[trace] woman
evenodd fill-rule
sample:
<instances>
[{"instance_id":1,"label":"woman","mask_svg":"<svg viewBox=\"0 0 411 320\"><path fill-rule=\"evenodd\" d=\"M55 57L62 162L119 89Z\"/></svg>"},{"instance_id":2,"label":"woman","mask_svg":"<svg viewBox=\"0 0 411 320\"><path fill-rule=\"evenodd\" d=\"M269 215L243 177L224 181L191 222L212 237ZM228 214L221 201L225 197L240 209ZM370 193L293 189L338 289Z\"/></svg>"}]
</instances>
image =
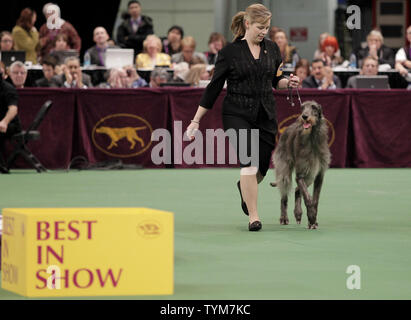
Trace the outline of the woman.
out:
<instances>
[{"instance_id":1,"label":"woman","mask_svg":"<svg viewBox=\"0 0 411 320\"><path fill-rule=\"evenodd\" d=\"M207 65L203 64L194 64L190 69L187 74L185 78L185 82L190 84L191 86L198 87L205 87L208 83L210 78L210 74L207 70Z\"/></svg>"},{"instance_id":2,"label":"woman","mask_svg":"<svg viewBox=\"0 0 411 320\"><path fill-rule=\"evenodd\" d=\"M291 64L292 67L295 67L296 64L299 60L300 59L295 47L289 45L287 36L285 31L284 30L279 28L275 33L273 39L272 39L278 46L280 50L283 63L286 64Z\"/></svg>"},{"instance_id":3,"label":"woman","mask_svg":"<svg viewBox=\"0 0 411 320\"><path fill-rule=\"evenodd\" d=\"M302 88L302 81L307 78L310 74L310 65L308 60L306 59L300 59L296 65L295 67L294 74L300 79L301 83L299 87L300 88Z\"/></svg>"},{"instance_id":4,"label":"woman","mask_svg":"<svg viewBox=\"0 0 411 320\"><path fill-rule=\"evenodd\" d=\"M208 64L214 65L216 61L218 53L226 44L226 40L224 36L218 32L214 32L210 34L210 35L208 43L209 51L205 52L204 53L207 58Z\"/></svg>"},{"instance_id":5,"label":"woman","mask_svg":"<svg viewBox=\"0 0 411 320\"><path fill-rule=\"evenodd\" d=\"M194 38L190 36L186 36L181 42L181 45L182 49L180 53L175 54L171 57L171 61L174 63L187 62L190 66L197 63L202 63L207 64L207 59L203 53L195 51L196 47L196 42Z\"/></svg>"},{"instance_id":6,"label":"woman","mask_svg":"<svg viewBox=\"0 0 411 320\"><path fill-rule=\"evenodd\" d=\"M137 54L136 61L137 68L148 68L153 69L157 66L162 66L169 67L171 59L169 55L161 52L162 46L160 38L154 35L150 35L143 41L143 47L144 53Z\"/></svg>"},{"instance_id":7,"label":"woman","mask_svg":"<svg viewBox=\"0 0 411 320\"><path fill-rule=\"evenodd\" d=\"M395 60L395 56L394 51L390 48L384 45L384 39L381 32L378 30L372 30L367 37L367 45L365 48L358 50L357 57L358 65L361 69L363 61L366 57L371 56L378 59L379 65L388 64L392 68L394 68Z\"/></svg>"},{"instance_id":8,"label":"woman","mask_svg":"<svg viewBox=\"0 0 411 320\"><path fill-rule=\"evenodd\" d=\"M408 69L411 69L411 25L407 28L406 35L407 35L406 40L407 38L406 44L403 48L399 49L395 57L395 69L402 75L406 77L408 74Z\"/></svg>"},{"instance_id":9,"label":"woman","mask_svg":"<svg viewBox=\"0 0 411 320\"><path fill-rule=\"evenodd\" d=\"M238 12L233 18L231 28L234 34L234 41L223 48L219 53L212 79L204 93L197 111L187 130L187 135L193 140L195 131L199 128L200 120L213 105L224 85L227 79L227 93L223 105L223 124L225 130L234 129L237 134L237 145L240 145L239 136L239 130L244 128L247 133L246 145L248 154L251 154L251 129L259 129L259 150L258 159L253 159L249 162L241 161L241 154L236 150L241 163L240 180L237 184L242 198L242 207L245 214L249 215L249 231L258 231L262 227L257 210L257 184L262 181L269 167L272 152L275 146L275 139L277 131L277 125L274 96L272 90L273 86L278 88L297 87L299 83L298 77L291 75L290 80L283 78L280 67L282 63L280 50L276 44L265 38L270 25L271 13L266 7L260 4L252 4L244 11Z\"/></svg>"},{"instance_id":10,"label":"woman","mask_svg":"<svg viewBox=\"0 0 411 320\"><path fill-rule=\"evenodd\" d=\"M0 51L12 51L14 46L13 38L11 33L7 31L4 31L0 33Z\"/></svg>"},{"instance_id":11,"label":"woman","mask_svg":"<svg viewBox=\"0 0 411 320\"><path fill-rule=\"evenodd\" d=\"M181 41L184 36L184 33L183 28L177 25L173 25L175 26L170 27L167 34L167 37L162 39L163 52L171 56L181 51Z\"/></svg>"},{"instance_id":12,"label":"woman","mask_svg":"<svg viewBox=\"0 0 411 320\"><path fill-rule=\"evenodd\" d=\"M343 62L343 58L335 54L339 51L339 47L338 42L336 38L332 36L328 36L322 41L320 59L324 61L324 66L334 67L341 64Z\"/></svg>"},{"instance_id":13,"label":"woman","mask_svg":"<svg viewBox=\"0 0 411 320\"><path fill-rule=\"evenodd\" d=\"M39 49L39 34L37 30L34 25L37 17L36 12L28 8L23 9L17 22L15 26L12 31L12 36L14 40L14 50L21 50L26 52L26 61L30 61L34 64L37 64L37 52Z\"/></svg>"}]
</instances>

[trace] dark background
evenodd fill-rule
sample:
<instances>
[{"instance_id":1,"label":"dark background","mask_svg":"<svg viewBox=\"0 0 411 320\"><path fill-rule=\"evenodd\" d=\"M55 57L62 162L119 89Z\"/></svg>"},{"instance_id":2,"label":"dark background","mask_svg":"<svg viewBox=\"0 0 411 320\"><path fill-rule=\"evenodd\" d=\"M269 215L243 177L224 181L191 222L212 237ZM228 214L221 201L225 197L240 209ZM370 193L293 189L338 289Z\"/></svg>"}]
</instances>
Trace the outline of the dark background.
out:
<instances>
[{"instance_id":1,"label":"dark background","mask_svg":"<svg viewBox=\"0 0 411 320\"><path fill-rule=\"evenodd\" d=\"M95 27L100 26L105 27L110 36L112 32L120 2L119 0L100 1L92 0L75 1L59 0L50 1L44 0L35 1L23 0L9 0L8 4L3 3L0 10L0 31L11 31L15 25L20 13L24 8L28 7L36 11L37 15L36 25L37 31L46 21L42 11L44 4L52 2L58 5L61 10L61 17L72 24L77 31L82 40L81 57L87 49L94 45L93 38L93 31Z\"/></svg>"}]
</instances>

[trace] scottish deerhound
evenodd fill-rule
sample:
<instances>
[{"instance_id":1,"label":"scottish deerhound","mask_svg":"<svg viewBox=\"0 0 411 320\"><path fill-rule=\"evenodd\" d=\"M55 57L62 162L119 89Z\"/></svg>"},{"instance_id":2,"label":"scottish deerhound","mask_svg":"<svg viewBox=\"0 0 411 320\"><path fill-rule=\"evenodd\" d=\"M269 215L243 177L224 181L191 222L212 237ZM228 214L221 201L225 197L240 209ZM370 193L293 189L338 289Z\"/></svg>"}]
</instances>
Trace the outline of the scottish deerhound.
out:
<instances>
[{"instance_id":1,"label":"scottish deerhound","mask_svg":"<svg viewBox=\"0 0 411 320\"><path fill-rule=\"evenodd\" d=\"M274 154L274 160L276 179L276 184L279 188L281 196L281 212L280 223L286 225L289 223L287 212L288 195L291 189L292 183L292 173L295 169L297 186L295 193L295 204L294 213L297 223L300 224L302 215L301 200L301 193L307 209L308 223L308 229L315 229L318 227L317 218L318 202L325 172L329 165L331 157L330 151L328 145L328 127L322 115L322 109L320 105L314 101L307 101L302 104L302 112L295 122L287 128L281 136ZM313 196L311 197L308 191L308 187L314 182Z\"/></svg>"}]
</instances>

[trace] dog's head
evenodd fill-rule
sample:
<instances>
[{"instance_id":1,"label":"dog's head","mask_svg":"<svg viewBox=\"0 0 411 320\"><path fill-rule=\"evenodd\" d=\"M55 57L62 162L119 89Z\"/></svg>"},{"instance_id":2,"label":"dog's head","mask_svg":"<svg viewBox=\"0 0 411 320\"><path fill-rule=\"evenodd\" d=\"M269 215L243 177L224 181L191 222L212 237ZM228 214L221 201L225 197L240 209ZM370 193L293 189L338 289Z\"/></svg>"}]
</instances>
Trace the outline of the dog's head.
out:
<instances>
[{"instance_id":1,"label":"dog's head","mask_svg":"<svg viewBox=\"0 0 411 320\"><path fill-rule=\"evenodd\" d=\"M302 104L302 108L301 113L298 119L298 120L301 124L303 128L304 133L310 133L313 127L315 127L319 124L320 124L322 117L322 109L321 105L314 101L307 101Z\"/></svg>"}]
</instances>

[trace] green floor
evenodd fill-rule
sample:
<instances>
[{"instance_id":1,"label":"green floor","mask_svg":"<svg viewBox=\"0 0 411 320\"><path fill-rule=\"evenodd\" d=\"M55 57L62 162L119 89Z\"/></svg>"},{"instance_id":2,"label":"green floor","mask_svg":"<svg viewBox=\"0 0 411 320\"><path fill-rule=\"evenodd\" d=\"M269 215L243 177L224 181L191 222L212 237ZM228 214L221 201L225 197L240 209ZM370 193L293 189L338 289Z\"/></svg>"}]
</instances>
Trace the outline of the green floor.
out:
<instances>
[{"instance_id":1,"label":"green floor","mask_svg":"<svg viewBox=\"0 0 411 320\"><path fill-rule=\"evenodd\" d=\"M411 169L330 169L326 175L319 208L319 230L307 230L305 215L302 225L296 225L290 209L291 225L279 226L279 196L277 190L269 187L268 182L274 178L271 171L259 189L259 210L263 225L263 231L256 233L247 232L247 219L240 209L239 195L235 185L240 170L230 169L200 169L194 170L159 170L56 172L38 174L32 171L14 171L11 175L0 175L0 208L15 207L143 206L173 211L175 215L175 294L171 296L145 296L119 297L126 299L411 299ZM348 290L346 284L348 276L346 269L351 265L358 265L361 269L361 290ZM22 297L0 289L0 299L21 299Z\"/></svg>"}]
</instances>

